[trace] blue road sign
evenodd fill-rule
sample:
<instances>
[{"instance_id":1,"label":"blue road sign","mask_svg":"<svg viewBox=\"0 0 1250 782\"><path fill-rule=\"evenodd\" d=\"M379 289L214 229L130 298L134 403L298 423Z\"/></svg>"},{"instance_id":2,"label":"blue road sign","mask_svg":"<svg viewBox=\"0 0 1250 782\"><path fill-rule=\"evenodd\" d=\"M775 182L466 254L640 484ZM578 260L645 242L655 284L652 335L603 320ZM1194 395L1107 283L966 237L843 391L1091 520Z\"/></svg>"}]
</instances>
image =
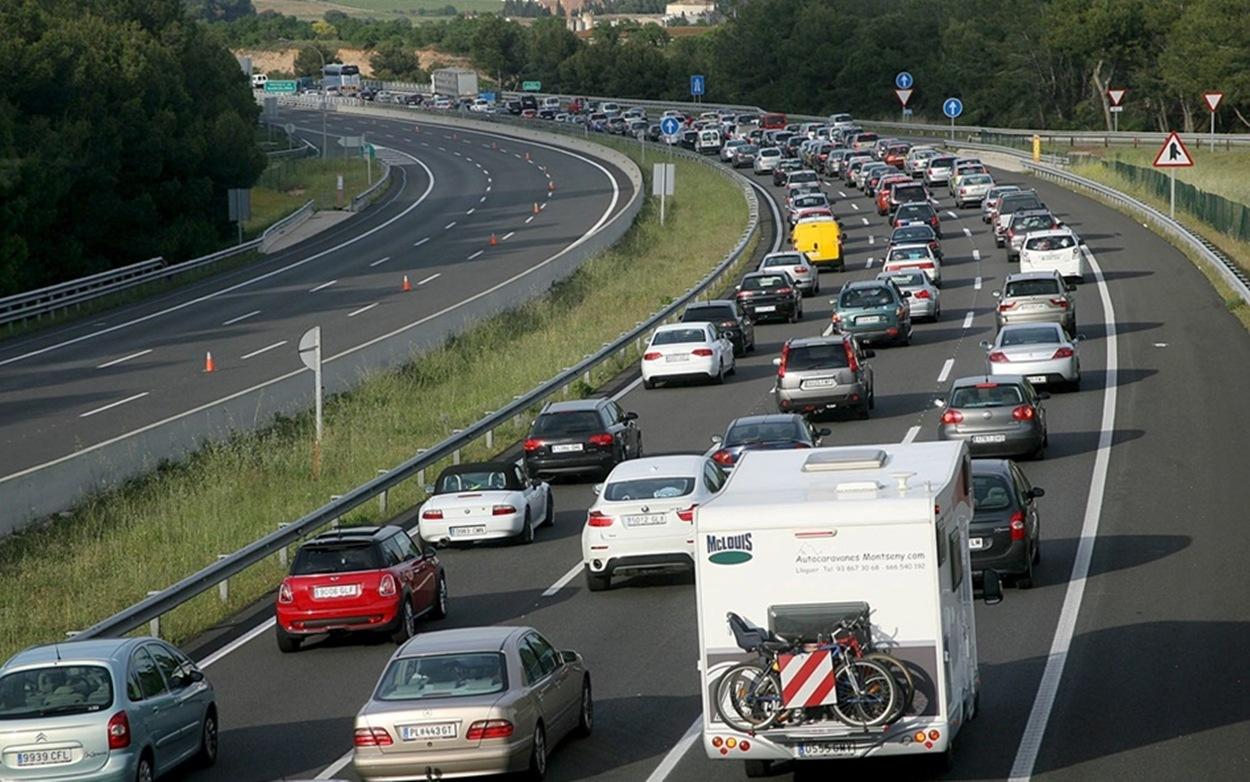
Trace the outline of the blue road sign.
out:
<instances>
[{"instance_id":1,"label":"blue road sign","mask_svg":"<svg viewBox=\"0 0 1250 782\"><path fill-rule=\"evenodd\" d=\"M898 89L908 89L912 88L914 81L913 77L908 71L903 71L896 74L895 84Z\"/></svg>"},{"instance_id":2,"label":"blue road sign","mask_svg":"<svg viewBox=\"0 0 1250 782\"><path fill-rule=\"evenodd\" d=\"M963 111L963 105L961 100L952 96L946 100L943 105L944 114L950 119L954 119L960 116Z\"/></svg>"},{"instance_id":3,"label":"blue road sign","mask_svg":"<svg viewBox=\"0 0 1250 782\"><path fill-rule=\"evenodd\" d=\"M692 96L703 96L705 93L705 76L696 74L690 77L690 92Z\"/></svg>"},{"instance_id":4,"label":"blue road sign","mask_svg":"<svg viewBox=\"0 0 1250 782\"><path fill-rule=\"evenodd\" d=\"M491 103L496 102L496 98L497 96L495 92L479 92L479 97Z\"/></svg>"},{"instance_id":5,"label":"blue road sign","mask_svg":"<svg viewBox=\"0 0 1250 782\"><path fill-rule=\"evenodd\" d=\"M679 133L682 123L675 117L669 116L662 119L660 123L660 128L662 133L667 136L674 136Z\"/></svg>"}]
</instances>

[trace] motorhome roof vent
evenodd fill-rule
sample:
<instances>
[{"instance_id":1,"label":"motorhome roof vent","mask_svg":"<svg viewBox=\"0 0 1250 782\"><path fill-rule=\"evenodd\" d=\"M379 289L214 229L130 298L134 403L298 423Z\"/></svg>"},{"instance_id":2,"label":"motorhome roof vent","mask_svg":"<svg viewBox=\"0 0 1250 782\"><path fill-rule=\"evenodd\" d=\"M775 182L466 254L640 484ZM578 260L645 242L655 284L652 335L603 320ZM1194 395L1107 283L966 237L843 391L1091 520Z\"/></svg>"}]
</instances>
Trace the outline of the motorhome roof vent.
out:
<instances>
[{"instance_id":1,"label":"motorhome roof vent","mask_svg":"<svg viewBox=\"0 0 1250 782\"><path fill-rule=\"evenodd\" d=\"M842 450L814 452L806 460L802 468L804 472L824 472L879 469L883 467L889 457L886 451L879 449L860 449Z\"/></svg>"}]
</instances>

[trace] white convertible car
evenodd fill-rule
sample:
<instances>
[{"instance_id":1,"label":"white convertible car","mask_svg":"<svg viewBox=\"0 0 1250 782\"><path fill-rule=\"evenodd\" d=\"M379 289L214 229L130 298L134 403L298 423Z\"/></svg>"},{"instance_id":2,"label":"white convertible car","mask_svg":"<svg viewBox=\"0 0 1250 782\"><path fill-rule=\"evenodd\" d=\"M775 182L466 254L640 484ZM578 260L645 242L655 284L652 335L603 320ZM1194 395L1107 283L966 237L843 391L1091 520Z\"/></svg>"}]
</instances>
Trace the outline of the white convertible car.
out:
<instances>
[{"instance_id":1,"label":"white convertible car","mask_svg":"<svg viewBox=\"0 0 1250 782\"><path fill-rule=\"evenodd\" d=\"M447 468L440 475L435 485L426 489L432 496L420 507L419 530L422 539L440 546L486 540L512 539L520 543L533 542L535 526L554 524L554 505L550 484L528 477L523 467L511 462L487 462L460 465Z\"/></svg>"}]
</instances>

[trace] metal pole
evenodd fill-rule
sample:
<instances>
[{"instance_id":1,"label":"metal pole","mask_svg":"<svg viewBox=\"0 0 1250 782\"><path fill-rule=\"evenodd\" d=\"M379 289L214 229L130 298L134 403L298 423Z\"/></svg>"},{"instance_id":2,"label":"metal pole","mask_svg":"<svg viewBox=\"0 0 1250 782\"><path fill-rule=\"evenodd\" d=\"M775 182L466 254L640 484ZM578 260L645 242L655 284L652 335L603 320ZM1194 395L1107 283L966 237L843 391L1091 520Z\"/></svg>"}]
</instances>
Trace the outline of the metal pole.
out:
<instances>
[{"instance_id":1,"label":"metal pole","mask_svg":"<svg viewBox=\"0 0 1250 782\"><path fill-rule=\"evenodd\" d=\"M1210 149L1213 153L1215 150L1215 145L1216 141L1215 136L1215 113L1213 110L1210 114Z\"/></svg>"},{"instance_id":2,"label":"metal pole","mask_svg":"<svg viewBox=\"0 0 1250 782\"><path fill-rule=\"evenodd\" d=\"M953 116L950 120L950 127L951 125L950 134L950 140L954 142L955 134L955 119Z\"/></svg>"},{"instance_id":3,"label":"metal pole","mask_svg":"<svg viewBox=\"0 0 1250 782\"><path fill-rule=\"evenodd\" d=\"M1175 194L1176 190L1175 185L1176 181L1175 168L1170 168L1170 201L1169 216L1171 219L1175 219Z\"/></svg>"}]
</instances>

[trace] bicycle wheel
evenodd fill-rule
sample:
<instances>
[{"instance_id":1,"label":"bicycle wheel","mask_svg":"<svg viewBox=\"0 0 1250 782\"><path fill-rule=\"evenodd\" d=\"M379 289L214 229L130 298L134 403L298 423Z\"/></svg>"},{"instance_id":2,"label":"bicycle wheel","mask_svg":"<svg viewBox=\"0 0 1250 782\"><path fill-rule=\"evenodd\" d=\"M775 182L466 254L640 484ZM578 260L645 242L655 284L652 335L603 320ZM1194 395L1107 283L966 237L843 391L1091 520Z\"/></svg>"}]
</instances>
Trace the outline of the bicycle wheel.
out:
<instances>
[{"instance_id":1,"label":"bicycle wheel","mask_svg":"<svg viewBox=\"0 0 1250 782\"><path fill-rule=\"evenodd\" d=\"M719 717L731 727L742 732L748 732L768 729L782 713L781 688L779 679L774 672L768 671L753 663L744 663L729 669L717 682L715 704Z\"/></svg>"},{"instance_id":2,"label":"bicycle wheel","mask_svg":"<svg viewBox=\"0 0 1250 782\"><path fill-rule=\"evenodd\" d=\"M848 725L863 728L884 724L890 719L894 712L898 696L898 688L892 674L880 664L861 658L856 658L845 663L837 670L835 678L837 701L833 706L836 715Z\"/></svg>"},{"instance_id":3,"label":"bicycle wheel","mask_svg":"<svg viewBox=\"0 0 1250 782\"><path fill-rule=\"evenodd\" d=\"M902 661L885 652L872 652L864 655L862 658L879 664L892 674L898 690L894 712L886 722L892 722L908 712L913 703L916 690L913 677L910 671Z\"/></svg>"}]
</instances>

